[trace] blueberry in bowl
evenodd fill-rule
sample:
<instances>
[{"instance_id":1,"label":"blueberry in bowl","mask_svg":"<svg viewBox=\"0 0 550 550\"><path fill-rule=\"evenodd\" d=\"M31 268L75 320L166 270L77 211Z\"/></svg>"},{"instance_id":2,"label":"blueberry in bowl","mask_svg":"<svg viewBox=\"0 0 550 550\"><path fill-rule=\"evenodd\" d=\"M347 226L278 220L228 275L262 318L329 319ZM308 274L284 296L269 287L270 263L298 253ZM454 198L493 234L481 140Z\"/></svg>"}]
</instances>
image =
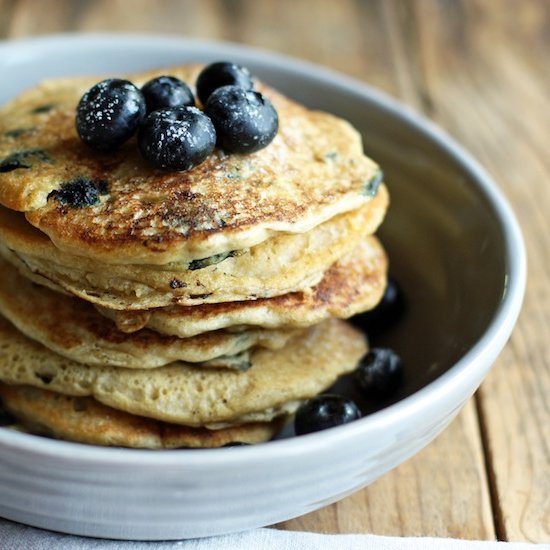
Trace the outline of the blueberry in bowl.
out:
<instances>
[{"instance_id":1,"label":"blueberry in bowl","mask_svg":"<svg viewBox=\"0 0 550 550\"><path fill-rule=\"evenodd\" d=\"M321 394L307 401L297 410L294 420L294 427L297 435L302 435L319 431L343 425L361 418L361 412L357 406L351 399L333 394Z\"/></svg>"}]
</instances>

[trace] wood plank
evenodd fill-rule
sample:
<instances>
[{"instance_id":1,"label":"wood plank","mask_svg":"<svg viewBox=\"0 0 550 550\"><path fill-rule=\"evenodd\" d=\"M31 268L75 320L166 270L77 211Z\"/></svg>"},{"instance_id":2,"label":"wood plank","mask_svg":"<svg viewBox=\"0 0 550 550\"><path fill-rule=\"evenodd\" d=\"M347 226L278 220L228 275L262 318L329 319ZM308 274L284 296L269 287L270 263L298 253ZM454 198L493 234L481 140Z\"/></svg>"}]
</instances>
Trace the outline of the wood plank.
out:
<instances>
[{"instance_id":1,"label":"wood plank","mask_svg":"<svg viewBox=\"0 0 550 550\"><path fill-rule=\"evenodd\" d=\"M457 537L465 539L490 540L495 538L488 486L483 461L474 400L470 400L462 412L438 438L413 458L383 476L366 488L334 504L296 519L278 524L277 527L292 530L334 533L372 533L380 535Z\"/></svg>"},{"instance_id":2,"label":"wood plank","mask_svg":"<svg viewBox=\"0 0 550 550\"><path fill-rule=\"evenodd\" d=\"M6 39L8 35L9 27L10 29L13 11L15 0L0 0L0 39Z\"/></svg>"},{"instance_id":3,"label":"wood plank","mask_svg":"<svg viewBox=\"0 0 550 550\"><path fill-rule=\"evenodd\" d=\"M508 1L496 2L476 1L444 3L427 0L417 4L418 8L431 14L431 19L422 18L422 49L424 69L434 105L434 117L471 150L493 175L512 203L524 232L529 259L529 280L522 314L510 341L481 390L479 399L498 520L498 535L508 540L550 542L550 342L547 336L550 331L550 269L548 261L550 242L548 215L550 211L550 161L547 151L548 129L550 125L548 59L550 40L546 31L550 19L549 2L527 1L519 4Z\"/></svg>"},{"instance_id":4,"label":"wood plank","mask_svg":"<svg viewBox=\"0 0 550 550\"><path fill-rule=\"evenodd\" d=\"M33 0L17 0L14 5L8 31L6 33L6 38L14 38L44 34L57 33L66 30L70 25L70 19L74 6L71 0L44 0L40 2Z\"/></svg>"},{"instance_id":5,"label":"wood plank","mask_svg":"<svg viewBox=\"0 0 550 550\"><path fill-rule=\"evenodd\" d=\"M259 2L241 0L225 4L232 7L228 12L228 26L233 29L229 39L279 52L331 67L341 72L373 82L390 93L396 91L393 61L387 54L388 45L385 27L383 5L382 1L359 2L351 0L328 1L308 0L280 0L276 2Z\"/></svg>"},{"instance_id":6,"label":"wood plank","mask_svg":"<svg viewBox=\"0 0 550 550\"><path fill-rule=\"evenodd\" d=\"M188 37L213 38L221 37L224 31L223 10L221 6L221 0L164 0L160 2L153 0L134 0L130 2L126 0L98 0L85 2L85 8L80 10L80 15L74 26L77 30L89 32L111 32L115 31L134 32L146 32L164 34L184 35Z\"/></svg>"}]
</instances>

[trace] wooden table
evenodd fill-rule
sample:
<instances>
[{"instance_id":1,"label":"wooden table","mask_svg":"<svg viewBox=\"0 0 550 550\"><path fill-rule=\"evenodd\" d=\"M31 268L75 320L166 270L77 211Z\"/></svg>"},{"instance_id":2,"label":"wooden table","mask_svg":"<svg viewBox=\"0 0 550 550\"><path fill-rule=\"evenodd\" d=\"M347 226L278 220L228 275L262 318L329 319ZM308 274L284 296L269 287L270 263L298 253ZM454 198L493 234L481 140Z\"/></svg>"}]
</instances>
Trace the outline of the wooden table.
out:
<instances>
[{"instance_id":1,"label":"wooden table","mask_svg":"<svg viewBox=\"0 0 550 550\"><path fill-rule=\"evenodd\" d=\"M271 49L326 65L378 87L426 115L467 147L495 178L510 201L523 228L529 257L529 280L523 310L514 333L487 380L461 414L441 436L418 455L368 487L334 505L277 527L322 532L368 532L377 534L443 536L475 539L550 542L550 239L550 0L266 0L179 0L165 1L141 0L0 0L0 39L66 31L143 31L239 42Z\"/></svg>"}]
</instances>

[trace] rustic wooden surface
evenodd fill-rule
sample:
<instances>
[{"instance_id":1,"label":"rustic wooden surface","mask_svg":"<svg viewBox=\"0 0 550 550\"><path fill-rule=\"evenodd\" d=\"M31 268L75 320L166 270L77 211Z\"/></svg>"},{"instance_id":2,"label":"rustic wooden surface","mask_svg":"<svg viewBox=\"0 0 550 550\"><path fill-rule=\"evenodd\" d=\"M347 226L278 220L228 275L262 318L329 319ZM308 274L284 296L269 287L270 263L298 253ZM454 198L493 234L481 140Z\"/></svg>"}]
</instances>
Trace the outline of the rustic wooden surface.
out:
<instances>
[{"instance_id":1,"label":"rustic wooden surface","mask_svg":"<svg viewBox=\"0 0 550 550\"><path fill-rule=\"evenodd\" d=\"M368 532L377 534L447 536L469 539L490 539L550 542L550 223L550 156L547 149L550 136L550 0L217 0L0 0L0 39L69 31L121 31L167 33L181 36L228 40L267 48L323 64L377 86L431 118L473 152L495 178L510 201L523 228L529 257L529 279L525 303L517 328L482 388L448 429L420 454L364 489L334 505L277 527L322 532Z\"/></svg>"}]
</instances>

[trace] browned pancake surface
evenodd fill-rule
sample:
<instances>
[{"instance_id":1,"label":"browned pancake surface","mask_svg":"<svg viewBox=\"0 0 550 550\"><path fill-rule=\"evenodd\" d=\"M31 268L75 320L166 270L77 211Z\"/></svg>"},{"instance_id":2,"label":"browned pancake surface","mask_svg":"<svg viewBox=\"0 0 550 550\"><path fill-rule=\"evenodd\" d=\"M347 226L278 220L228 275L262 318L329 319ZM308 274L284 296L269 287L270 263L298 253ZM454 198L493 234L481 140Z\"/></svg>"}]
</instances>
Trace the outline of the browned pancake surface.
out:
<instances>
[{"instance_id":1,"label":"browned pancake surface","mask_svg":"<svg viewBox=\"0 0 550 550\"><path fill-rule=\"evenodd\" d=\"M273 142L263 150L249 155L227 155L218 150L199 166L188 172L166 172L152 169L140 158L134 139L113 153L96 153L81 142L75 128L75 108L82 94L100 78L79 78L48 81L18 98L0 111L0 203L12 209L23 211L31 223L48 234L60 249L111 263L140 263L161 264L174 261L198 258L254 245L279 232L304 232L339 213L357 208L369 200L373 182L381 179L378 166L363 154L360 136L347 122L325 113L310 111L259 83L257 87L272 100L279 114L279 132ZM61 204L51 192L78 178L94 182L104 182L105 191L95 205L77 208ZM171 74L193 84L200 67L190 66L168 70ZM129 76L138 85L167 70ZM10 160L19 159L22 168L8 169Z\"/></svg>"},{"instance_id":2,"label":"browned pancake surface","mask_svg":"<svg viewBox=\"0 0 550 550\"><path fill-rule=\"evenodd\" d=\"M299 331L289 329L271 330L252 328L238 332L230 332L222 330L206 332L185 339L145 329L129 334L120 331L113 322L102 315L89 303L39 286L22 276L7 262L0 260L0 276L3 282L0 286L0 312L10 320L21 332L63 356L89 365L113 366L142 369L159 367L177 361L196 363L208 362L207 366L224 367L238 364L232 357L257 346L275 349L281 347ZM244 356L242 362L246 364Z\"/></svg>"},{"instance_id":3,"label":"browned pancake surface","mask_svg":"<svg viewBox=\"0 0 550 550\"><path fill-rule=\"evenodd\" d=\"M21 422L25 430L41 435L46 435L77 442L106 446L118 446L135 448L168 449L185 447L192 448L206 448L219 447L232 443L259 443L271 439L281 427L281 418L271 422L250 423L214 430L172 424L134 415L105 406L92 398L67 396L57 393L28 386L12 386L0 383L0 397L4 406Z\"/></svg>"},{"instance_id":4,"label":"browned pancake surface","mask_svg":"<svg viewBox=\"0 0 550 550\"><path fill-rule=\"evenodd\" d=\"M108 406L134 414L168 422L196 427L219 428L251 422L265 422L294 411L302 400L313 397L333 384L338 377L353 370L367 350L365 336L344 322L332 319L317 325L291 341L284 348L275 351L259 349L251 355L251 368L242 373L231 370L198 368L181 362L154 369L128 369L117 367L88 366L65 358L24 336L0 316L0 380L8 384L28 385L74 396L90 396Z\"/></svg>"},{"instance_id":5,"label":"browned pancake surface","mask_svg":"<svg viewBox=\"0 0 550 550\"><path fill-rule=\"evenodd\" d=\"M310 326L332 316L344 319L373 308L381 299L386 283L387 257L379 241L372 235L359 244L349 255L333 265L325 274L321 282L312 288L302 292L294 292L271 298L236 302L229 302L188 307L177 306L137 311L120 311L101 308L102 313L115 321L120 330L130 333L146 327L156 331L181 337L189 337L203 332L237 326L258 326L271 329Z\"/></svg>"},{"instance_id":6,"label":"browned pancake surface","mask_svg":"<svg viewBox=\"0 0 550 550\"><path fill-rule=\"evenodd\" d=\"M84 299L112 309L135 310L162 307L173 304L193 305L264 298L305 289L317 284L332 264L351 252L363 237L375 231L385 215L388 204L388 192L383 184L374 199L359 209L336 216L306 233L281 235L267 240L252 248L213 264L194 269L187 263L170 264L161 267L138 264L113 265L61 251L41 232L28 223L22 214L0 206L0 254L19 269L22 274L40 284L44 284L57 290L62 289Z\"/></svg>"}]
</instances>

